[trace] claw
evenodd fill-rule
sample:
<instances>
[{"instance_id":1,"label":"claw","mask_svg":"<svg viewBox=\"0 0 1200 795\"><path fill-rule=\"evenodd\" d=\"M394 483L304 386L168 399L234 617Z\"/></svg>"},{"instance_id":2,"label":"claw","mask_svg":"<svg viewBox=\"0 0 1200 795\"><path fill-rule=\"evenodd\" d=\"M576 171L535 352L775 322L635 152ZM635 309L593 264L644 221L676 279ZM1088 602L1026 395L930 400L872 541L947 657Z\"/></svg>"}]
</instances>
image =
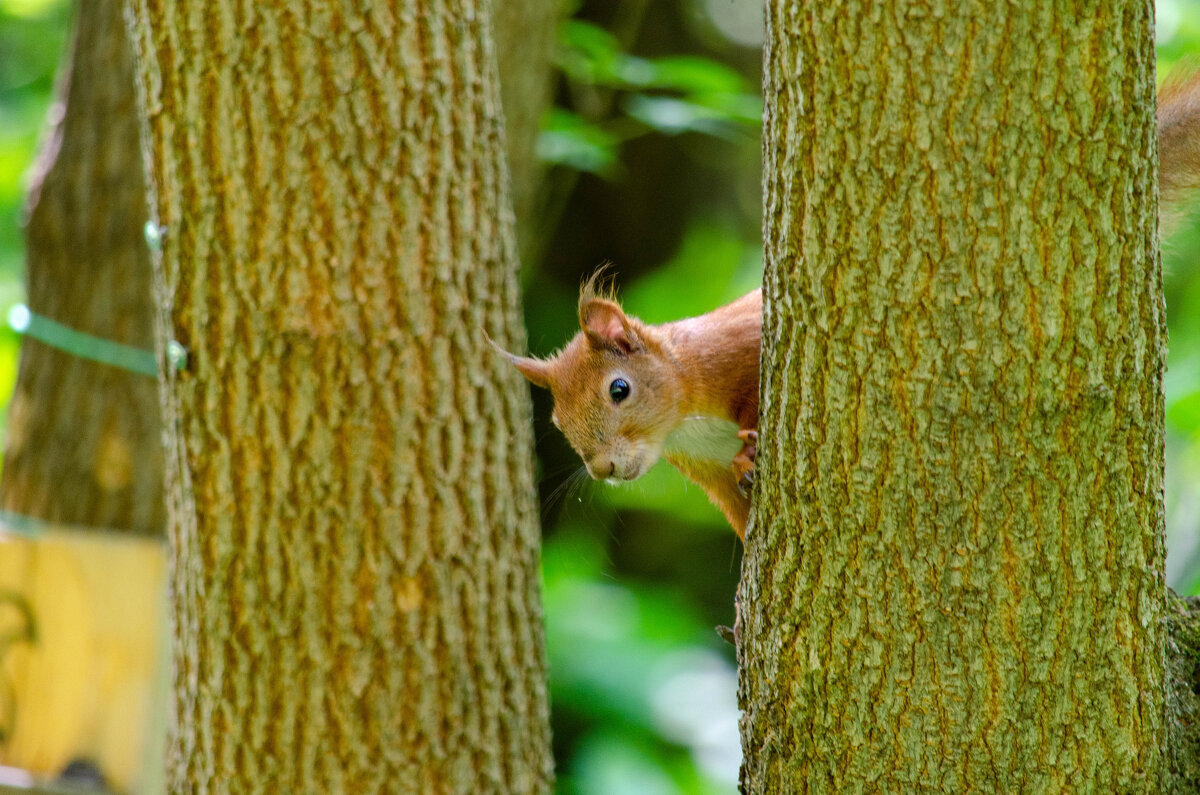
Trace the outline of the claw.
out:
<instances>
[{"instance_id":1,"label":"claw","mask_svg":"<svg viewBox=\"0 0 1200 795\"><path fill-rule=\"evenodd\" d=\"M753 470L751 469L742 474L737 484L738 492L744 497L748 497L751 495L754 479Z\"/></svg>"},{"instance_id":2,"label":"claw","mask_svg":"<svg viewBox=\"0 0 1200 795\"><path fill-rule=\"evenodd\" d=\"M756 454L756 448L758 437L757 431L753 429L743 429L738 432L738 436L743 442L743 447L734 458L732 462L732 468L737 480L737 487L740 494L744 497L749 497L752 490L754 479L753 473Z\"/></svg>"}]
</instances>

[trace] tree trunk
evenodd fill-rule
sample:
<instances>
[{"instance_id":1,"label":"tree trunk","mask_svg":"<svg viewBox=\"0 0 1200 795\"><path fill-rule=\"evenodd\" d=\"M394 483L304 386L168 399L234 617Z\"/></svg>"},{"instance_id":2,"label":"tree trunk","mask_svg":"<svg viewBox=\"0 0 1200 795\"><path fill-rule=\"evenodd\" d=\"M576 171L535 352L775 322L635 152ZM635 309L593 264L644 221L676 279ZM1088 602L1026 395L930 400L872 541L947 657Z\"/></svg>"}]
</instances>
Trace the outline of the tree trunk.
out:
<instances>
[{"instance_id":1,"label":"tree trunk","mask_svg":"<svg viewBox=\"0 0 1200 795\"><path fill-rule=\"evenodd\" d=\"M744 791L1018 792L1045 791L1159 792L1164 785L1163 379L1165 330L1155 225L1152 4L1104 2L1070 9L1051 2L815 5L776 0L768 3L764 139L766 259L762 413L755 518L749 530L739 612Z\"/></svg>"},{"instance_id":2,"label":"tree trunk","mask_svg":"<svg viewBox=\"0 0 1200 795\"><path fill-rule=\"evenodd\" d=\"M121 3L109 0L82 0L77 7L71 56L60 89L59 114L37 162L27 227L28 303L33 312L93 335L147 350L154 345L149 262L143 235L146 208L131 55L124 30ZM162 488L162 445L157 390L153 378L79 358L27 337L22 346L18 378L10 407L0 498L3 509L57 522L160 535L165 521Z\"/></svg>"},{"instance_id":3,"label":"tree trunk","mask_svg":"<svg viewBox=\"0 0 1200 795\"><path fill-rule=\"evenodd\" d=\"M522 0L522 2L498 2L493 5L495 42L498 60L507 145L507 154L518 242L523 259L542 247L530 239L538 230L533 218L544 168L535 154L542 116L550 104L557 29L564 7L562 0Z\"/></svg>"},{"instance_id":4,"label":"tree trunk","mask_svg":"<svg viewBox=\"0 0 1200 795\"><path fill-rule=\"evenodd\" d=\"M1182 598L1172 594L1168 597L1167 618L1168 641L1167 650L1167 666L1168 678L1166 695L1168 744L1167 749L1171 759L1171 779L1168 791L1177 795L1189 795L1200 792L1200 597Z\"/></svg>"},{"instance_id":5,"label":"tree trunk","mask_svg":"<svg viewBox=\"0 0 1200 795\"><path fill-rule=\"evenodd\" d=\"M189 349L188 368L163 382L177 677L169 773L174 789L309 792L538 792L550 789L551 771L527 392L483 337L521 348L515 257L495 63L484 4L457 1L345 4L217 2L189 9L163 0L137 0L133 22L152 182L152 210L166 229L156 268L160 348L172 336Z\"/></svg>"}]
</instances>

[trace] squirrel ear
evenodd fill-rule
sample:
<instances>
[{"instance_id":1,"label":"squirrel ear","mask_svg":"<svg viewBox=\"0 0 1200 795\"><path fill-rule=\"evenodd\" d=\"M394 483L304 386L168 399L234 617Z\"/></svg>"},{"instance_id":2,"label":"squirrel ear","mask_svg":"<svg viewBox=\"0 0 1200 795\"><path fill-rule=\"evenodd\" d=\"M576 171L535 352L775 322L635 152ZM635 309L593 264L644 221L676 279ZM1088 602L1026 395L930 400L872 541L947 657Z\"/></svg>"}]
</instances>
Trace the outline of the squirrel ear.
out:
<instances>
[{"instance_id":1,"label":"squirrel ear","mask_svg":"<svg viewBox=\"0 0 1200 795\"><path fill-rule=\"evenodd\" d=\"M510 356L510 360L527 379L536 386L549 389L551 385L551 370L549 362L527 357Z\"/></svg>"},{"instance_id":2,"label":"squirrel ear","mask_svg":"<svg viewBox=\"0 0 1200 795\"><path fill-rule=\"evenodd\" d=\"M579 309L581 327L594 347L610 348L628 354L642 349L641 341L629 320L619 305L606 299L591 298L582 302Z\"/></svg>"},{"instance_id":3,"label":"squirrel ear","mask_svg":"<svg viewBox=\"0 0 1200 795\"><path fill-rule=\"evenodd\" d=\"M543 388L550 388L552 362L528 357L521 357L510 353L502 348L496 343L484 331L484 336L494 349L506 358L534 385Z\"/></svg>"}]
</instances>

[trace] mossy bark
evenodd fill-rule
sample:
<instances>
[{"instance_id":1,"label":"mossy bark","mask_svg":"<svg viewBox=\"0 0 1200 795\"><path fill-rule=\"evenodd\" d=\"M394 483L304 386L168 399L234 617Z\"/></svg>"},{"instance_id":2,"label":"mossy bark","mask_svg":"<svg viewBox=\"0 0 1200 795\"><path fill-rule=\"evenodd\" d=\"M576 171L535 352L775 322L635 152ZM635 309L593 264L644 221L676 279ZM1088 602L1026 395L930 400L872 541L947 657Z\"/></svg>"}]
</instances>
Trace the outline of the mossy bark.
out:
<instances>
[{"instance_id":1,"label":"mossy bark","mask_svg":"<svg viewBox=\"0 0 1200 795\"><path fill-rule=\"evenodd\" d=\"M1167 666L1168 676L1166 697L1167 711L1168 751L1171 759L1169 792L1179 795L1200 792L1200 597L1184 598L1171 594L1168 600L1167 617Z\"/></svg>"},{"instance_id":2,"label":"mossy bark","mask_svg":"<svg viewBox=\"0 0 1200 795\"><path fill-rule=\"evenodd\" d=\"M143 238L145 191L133 79L133 62L123 22L122 4L116 0L81 0L76 7L71 47L52 114L52 122L35 167L26 232L28 303L33 312L93 335L147 350L153 347L153 312L149 258ZM23 342L17 382L10 402L0 502L4 509L58 523L93 526L152 535L163 532L162 447L157 388L153 378L82 359L27 337Z\"/></svg>"},{"instance_id":3,"label":"mossy bark","mask_svg":"<svg viewBox=\"0 0 1200 795\"><path fill-rule=\"evenodd\" d=\"M810 4L775 0L767 4L764 155L766 269L761 421L756 503L740 591L740 686L745 792L1033 792L1052 791L1159 792L1166 784L1164 688L1163 401L1165 326L1155 225L1153 8L1149 2L1106 2L1064 9L1059 3Z\"/></svg>"},{"instance_id":4,"label":"mossy bark","mask_svg":"<svg viewBox=\"0 0 1200 795\"><path fill-rule=\"evenodd\" d=\"M522 348L502 119L486 4L450 1L389 3L221 2L192 7L159 0L136 0L132 14L155 215L167 231L158 266L159 345L173 336L191 352L187 370L164 381L176 669L176 721L169 764L173 789L310 792L544 792L551 776L528 400L517 374L489 349L483 331L513 350Z\"/></svg>"}]
</instances>

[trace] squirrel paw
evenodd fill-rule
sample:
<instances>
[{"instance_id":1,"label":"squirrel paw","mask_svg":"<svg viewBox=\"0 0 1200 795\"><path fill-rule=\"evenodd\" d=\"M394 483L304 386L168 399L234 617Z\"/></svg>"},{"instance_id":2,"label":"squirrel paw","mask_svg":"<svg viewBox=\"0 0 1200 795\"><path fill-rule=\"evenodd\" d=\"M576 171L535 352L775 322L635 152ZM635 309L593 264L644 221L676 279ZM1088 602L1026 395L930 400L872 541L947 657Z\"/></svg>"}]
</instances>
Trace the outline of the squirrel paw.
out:
<instances>
[{"instance_id":1,"label":"squirrel paw","mask_svg":"<svg viewBox=\"0 0 1200 795\"><path fill-rule=\"evenodd\" d=\"M744 497L748 497L752 489L754 480L754 465L758 435L756 430L750 429L739 430L738 436L743 442L743 447L733 459L731 466L736 477L738 490Z\"/></svg>"}]
</instances>

